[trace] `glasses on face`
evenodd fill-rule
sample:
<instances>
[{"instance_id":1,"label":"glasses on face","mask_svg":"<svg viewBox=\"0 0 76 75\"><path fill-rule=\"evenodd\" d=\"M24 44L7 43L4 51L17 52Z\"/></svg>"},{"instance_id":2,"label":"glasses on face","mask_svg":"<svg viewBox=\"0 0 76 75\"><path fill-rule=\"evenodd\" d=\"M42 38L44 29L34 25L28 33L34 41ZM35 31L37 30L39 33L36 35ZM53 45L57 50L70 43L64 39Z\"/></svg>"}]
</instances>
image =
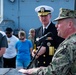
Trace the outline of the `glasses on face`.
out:
<instances>
[{"instance_id":1,"label":"glasses on face","mask_svg":"<svg viewBox=\"0 0 76 75\"><path fill-rule=\"evenodd\" d=\"M10 32L6 32L6 34L12 34Z\"/></svg>"},{"instance_id":2,"label":"glasses on face","mask_svg":"<svg viewBox=\"0 0 76 75\"><path fill-rule=\"evenodd\" d=\"M26 38L19 38L20 40L24 40Z\"/></svg>"}]
</instances>

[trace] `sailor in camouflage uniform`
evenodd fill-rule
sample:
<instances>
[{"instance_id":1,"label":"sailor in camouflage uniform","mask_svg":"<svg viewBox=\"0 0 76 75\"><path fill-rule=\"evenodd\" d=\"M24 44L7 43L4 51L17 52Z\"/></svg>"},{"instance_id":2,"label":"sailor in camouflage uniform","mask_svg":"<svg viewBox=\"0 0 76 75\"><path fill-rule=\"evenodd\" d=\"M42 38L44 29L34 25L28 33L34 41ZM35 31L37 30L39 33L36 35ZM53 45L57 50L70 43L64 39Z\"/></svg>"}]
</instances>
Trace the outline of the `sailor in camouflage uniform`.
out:
<instances>
[{"instance_id":1,"label":"sailor in camouflage uniform","mask_svg":"<svg viewBox=\"0 0 76 75\"><path fill-rule=\"evenodd\" d=\"M58 35L66 39L60 44L55 53L53 57L52 61L48 67L42 67L25 70L23 69L19 70L24 73L27 73L33 75L76 75L76 10L73 10L61 8L60 11L58 18L55 19L55 21L58 21L56 25L58 31Z\"/></svg>"}]
</instances>

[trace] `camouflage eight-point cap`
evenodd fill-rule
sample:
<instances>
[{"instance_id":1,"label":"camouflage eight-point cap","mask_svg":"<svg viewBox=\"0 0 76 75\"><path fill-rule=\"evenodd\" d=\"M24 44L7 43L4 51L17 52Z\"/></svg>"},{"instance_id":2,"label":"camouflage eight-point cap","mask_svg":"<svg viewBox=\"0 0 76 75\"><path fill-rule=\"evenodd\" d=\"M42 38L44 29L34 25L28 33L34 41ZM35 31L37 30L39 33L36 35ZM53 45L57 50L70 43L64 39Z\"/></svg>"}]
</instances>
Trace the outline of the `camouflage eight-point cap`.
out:
<instances>
[{"instance_id":1,"label":"camouflage eight-point cap","mask_svg":"<svg viewBox=\"0 0 76 75\"><path fill-rule=\"evenodd\" d=\"M72 10L68 9L60 8L60 11L59 16L53 21L56 21L67 18L76 18L76 10Z\"/></svg>"}]
</instances>

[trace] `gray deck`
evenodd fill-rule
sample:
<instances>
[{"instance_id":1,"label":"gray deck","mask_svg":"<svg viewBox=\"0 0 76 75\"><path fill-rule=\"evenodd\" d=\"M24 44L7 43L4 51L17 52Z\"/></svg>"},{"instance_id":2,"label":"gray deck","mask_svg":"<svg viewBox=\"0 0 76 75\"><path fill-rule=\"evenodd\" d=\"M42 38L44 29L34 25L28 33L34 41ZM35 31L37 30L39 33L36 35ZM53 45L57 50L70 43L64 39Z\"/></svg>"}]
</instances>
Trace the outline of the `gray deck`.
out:
<instances>
[{"instance_id":1,"label":"gray deck","mask_svg":"<svg viewBox=\"0 0 76 75\"><path fill-rule=\"evenodd\" d=\"M19 72L18 71L17 69L9 68L0 68L0 75L26 75L24 74L23 74Z\"/></svg>"}]
</instances>

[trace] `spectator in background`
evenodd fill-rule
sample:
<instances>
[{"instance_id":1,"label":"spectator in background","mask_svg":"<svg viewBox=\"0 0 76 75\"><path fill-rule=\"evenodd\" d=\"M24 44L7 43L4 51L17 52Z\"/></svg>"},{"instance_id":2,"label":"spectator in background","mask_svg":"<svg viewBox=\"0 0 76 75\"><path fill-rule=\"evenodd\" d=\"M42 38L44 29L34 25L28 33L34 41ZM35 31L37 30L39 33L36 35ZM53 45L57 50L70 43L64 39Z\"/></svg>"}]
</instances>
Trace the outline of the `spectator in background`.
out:
<instances>
[{"instance_id":1,"label":"spectator in background","mask_svg":"<svg viewBox=\"0 0 76 75\"><path fill-rule=\"evenodd\" d=\"M33 45L34 48L34 42L35 34L35 30L36 29L32 28L29 30L29 34L28 39L32 41Z\"/></svg>"},{"instance_id":2,"label":"spectator in background","mask_svg":"<svg viewBox=\"0 0 76 75\"><path fill-rule=\"evenodd\" d=\"M2 57L5 52L5 51L8 46L6 35L3 31L0 31L0 68L4 67L3 66L3 57Z\"/></svg>"},{"instance_id":3,"label":"spectator in background","mask_svg":"<svg viewBox=\"0 0 76 75\"><path fill-rule=\"evenodd\" d=\"M33 45L33 49L37 50L36 49L36 45L34 39L35 41L34 37L35 39L35 30L36 29L32 28L29 30L29 34L28 39L32 41ZM36 60L34 60L31 66L31 67L35 67ZM31 54L31 60L33 58Z\"/></svg>"},{"instance_id":4,"label":"spectator in background","mask_svg":"<svg viewBox=\"0 0 76 75\"><path fill-rule=\"evenodd\" d=\"M16 43L15 48L17 49L17 53L16 64L16 68L28 68L26 67L30 64L31 58L30 54L32 53L33 46L31 41L27 39L26 40L26 35L25 31L19 31L18 36L20 40Z\"/></svg>"},{"instance_id":5,"label":"spectator in background","mask_svg":"<svg viewBox=\"0 0 76 75\"><path fill-rule=\"evenodd\" d=\"M3 55L3 60L4 62L3 67L6 68L15 68L16 66L15 62L16 64L16 56L17 52L15 48L15 45L18 40L19 40L15 35L14 37L12 28L8 28L10 27L6 28L5 32L6 32L7 39L8 43L8 47Z\"/></svg>"}]
</instances>

